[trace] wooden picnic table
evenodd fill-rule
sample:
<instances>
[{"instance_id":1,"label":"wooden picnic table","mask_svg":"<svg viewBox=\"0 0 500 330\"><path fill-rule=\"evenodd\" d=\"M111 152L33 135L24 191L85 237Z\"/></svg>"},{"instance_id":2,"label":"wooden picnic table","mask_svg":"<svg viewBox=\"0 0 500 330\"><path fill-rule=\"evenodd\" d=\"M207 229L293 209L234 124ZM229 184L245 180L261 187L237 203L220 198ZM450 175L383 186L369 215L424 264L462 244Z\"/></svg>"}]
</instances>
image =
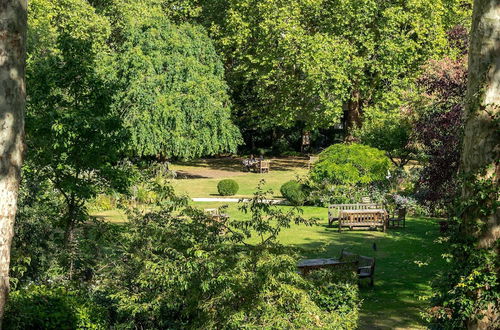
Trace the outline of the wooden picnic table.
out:
<instances>
[{"instance_id":1,"label":"wooden picnic table","mask_svg":"<svg viewBox=\"0 0 500 330\"><path fill-rule=\"evenodd\" d=\"M388 216L388 212L384 209L379 208L377 209L351 210L341 210L339 216L339 233L342 229L342 226L351 228L356 227L382 227L384 232L386 231Z\"/></svg>"},{"instance_id":2,"label":"wooden picnic table","mask_svg":"<svg viewBox=\"0 0 500 330\"><path fill-rule=\"evenodd\" d=\"M325 258L323 259L304 259L299 261L297 266L302 274L305 275L312 270L323 268L332 267L337 267L347 265L354 265L358 263L340 261L336 259L330 258Z\"/></svg>"}]
</instances>

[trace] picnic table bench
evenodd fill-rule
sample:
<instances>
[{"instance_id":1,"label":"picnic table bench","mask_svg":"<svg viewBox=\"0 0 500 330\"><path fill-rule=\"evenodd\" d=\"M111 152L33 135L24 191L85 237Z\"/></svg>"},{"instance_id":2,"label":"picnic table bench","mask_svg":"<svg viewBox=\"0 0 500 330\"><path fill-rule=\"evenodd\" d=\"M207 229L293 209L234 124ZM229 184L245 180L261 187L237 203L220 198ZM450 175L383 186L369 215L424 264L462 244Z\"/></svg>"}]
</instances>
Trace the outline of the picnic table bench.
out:
<instances>
[{"instance_id":1,"label":"picnic table bench","mask_svg":"<svg viewBox=\"0 0 500 330\"><path fill-rule=\"evenodd\" d=\"M348 227L352 229L354 227L381 227L385 233L387 226L387 221L388 217L385 209L367 209L363 210L344 210L340 212L338 228L340 233L343 227Z\"/></svg>"},{"instance_id":2,"label":"picnic table bench","mask_svg":"<svg viewBox=\"0 0 500 330\"><path fill-rule=\"evenodd\" d=\"M348 210L355 210L376 209L380 209L382 208L380 204L374 203L355 203L351 204L332 204L328 206L328 223L330 227L334 222L339 220L340 213L343 211Z\"/></svg>"}]
</instances>

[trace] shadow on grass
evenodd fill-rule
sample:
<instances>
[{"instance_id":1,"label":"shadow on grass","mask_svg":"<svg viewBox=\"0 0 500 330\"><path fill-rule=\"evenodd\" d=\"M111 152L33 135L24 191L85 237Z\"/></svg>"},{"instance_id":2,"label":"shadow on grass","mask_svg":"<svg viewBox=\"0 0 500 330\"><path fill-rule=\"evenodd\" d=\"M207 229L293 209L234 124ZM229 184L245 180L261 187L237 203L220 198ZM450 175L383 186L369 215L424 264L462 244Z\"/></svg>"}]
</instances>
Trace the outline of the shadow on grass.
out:
<instances>
[{"instance_id":1,"label":"shadow on grass","mask_svg":"<svg viewBox=\"0 0 500 330\"><path fill-rule=\"evenodd\" d=\"M177 165L194 167L204 169L216 170L234 172L246 172L242 163L245 158L237 157L239 158L226 157L222 158L200 159L197 160L174 163ZM268 158L271 162L271 171L291 171L300 168L307 168L307 161L305 158L297 157L288 157L284 158ZM178 171L182 173L189 174L185 171ZM186 178L192 178L191 176Z\"/></svg>"},{"instance_id":2,"label":"shadow on grass","mask_svg":"<svg viewBox=\"0 0 500 330\"><path fill-rule=\"evenodd\" d=\"M439 270L445 266L441 257L442 247L433 241L439 236L439 228L436 220L426 219L410 219L405 229L389 229L386 234L380 232L363 230L338 233L337 228L331 228L321 224L322 230L321 234L327 240L319 241L305 239L305 243L293 245L302 249L305 258L338 258L341 250L345 248L352 252L362 255L376 257L375 280L375 286L372 288L363 283L360 291L363 302L360 315L360 329L390 329L399 328L403 329L425 327L425 323L419 314L424 311L427 304L418 297L428 295L430 282L434 279ZM376 250L372 247L376 243Z\"/></svg>"}]
</instances>

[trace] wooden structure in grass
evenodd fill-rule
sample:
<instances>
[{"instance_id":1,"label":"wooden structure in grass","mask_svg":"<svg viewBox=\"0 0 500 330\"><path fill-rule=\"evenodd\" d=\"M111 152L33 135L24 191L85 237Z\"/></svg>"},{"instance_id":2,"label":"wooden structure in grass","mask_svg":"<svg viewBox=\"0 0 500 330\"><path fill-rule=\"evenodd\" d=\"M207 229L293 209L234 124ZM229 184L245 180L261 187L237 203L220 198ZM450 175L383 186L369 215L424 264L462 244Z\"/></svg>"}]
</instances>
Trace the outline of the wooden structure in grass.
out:
<instances>
[{"instance_id":1,"label":"wooden structure in grass","mask_svg":"<svg viewBox=\"0 0 500 330\"><path fill-rule=\"evenodd\" d=\"M340 233L343 227L347 227L351 229L355 227L382 228L385 233L387 225L388 216L386 210L382 209L367 209L363 210L349 210L341 211L338 222L338 228Z\"/></svg>"},{"instance_id":2,"label":"wooden structure in grass","mask_svg":"<svg viewBox=\"0 0 500 330\"><path fill-rule=\"evenodd\" d=\"M348 210L357 210L378 209L382 209L382 205L375 203L356 203L352 204L332 204L328 206L328 223L330 227L334 222L339 220L340 212Z\"/></svg>"},{"instance_id":3,"label":"wooden structure in grass","mask_svg":"<svg viewBox=\"0 0 500 330\"><path fill-rule=\"evenodd\" d=\"M400 208L398 209L397 210L397 216L389 217L388 222L390 226L394 228L397 227L401 227L405 228L406 216L407 211L406 208Z\"/></svg>"},{"instance_id":4,"label":"wooden structure in grass","mask_svg":"<svg viewBox=\"0 0 500 330\"><path fill-rule=\"evenodd\" d=\"M270 169L270 161L268 160L260 160L258 164L258 167L259 173L269 173Z\"/></svg>"},{"instance_id":5,"label":"wooden structure in grass","mask_svg":"<svg viewBox=\"0 0 500 330\"><path fill-rule=\"evenodd\" d=\"M350 252L348 252L342 249L339 261L345 261L343 262L355 260L357 261L357 270L358 278L361 279L370 278L370 285L372 286L374 285L375 257L370 257L358 255Z\"/></svg>"}]
</instances>

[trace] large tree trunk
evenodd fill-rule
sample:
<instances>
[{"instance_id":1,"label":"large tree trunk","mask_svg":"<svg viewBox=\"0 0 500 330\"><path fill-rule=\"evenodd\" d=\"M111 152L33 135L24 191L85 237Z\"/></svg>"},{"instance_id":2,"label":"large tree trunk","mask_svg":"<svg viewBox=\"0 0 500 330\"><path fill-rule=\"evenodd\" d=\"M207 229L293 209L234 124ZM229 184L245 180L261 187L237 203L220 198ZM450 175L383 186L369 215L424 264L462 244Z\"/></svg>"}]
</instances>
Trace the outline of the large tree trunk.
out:
<instances>
[{"instance_id":1,"label":"large tree trunk","mask_svg":"<svg viewBox=\"0 0 500 330\"><path fill-rule=\"evenodd\" d=\"M344 104L344 121L345 141L350 142L354 140L353 132L355 128L360 128L362 124L362 113L360 95L359 91L355 90L351 93L351 99Z\"/></svg>"},{"instance_id":2,"label":"large tree trunk","mask_svg":"<svg viewBox=\"0 0 500 330\"><path fill-rule=\"evenodd\" d=\"M474 6L469 61L467 100L465 115L465 131L461 163L461 172L470 178L473 183L475 179L489 179L498 190L498 177L500 173L499 161L500 155L498 118L500 110L500 0L474 0ZM463 215L464 225L464 233L477 239L479 249L488 249L493 248L500 237L499 210L494 208L489 216L484 216L479 212L479 208L492 208L498 197L498 193L492 193L482 205L473 206L466 209ZM486 329L491 327L492 321L499 315L492 315L491 309L482 312L486 317L479 321L470 321L467 326L472 329ZM463 200L474 198L471 185L464 185L462 196Z\"/></svg>"},{"instance_id":3,"label":"large tree trunk","mask_svg":"<svg viewBox=\"0 0 500 330\"><path fill-rule=\"evenodd\" d=\"M27 23L27 0L0 0L0 323L3 316L4 308L9 288L9 276L10 252L15 216L17 208L17 198L23 154L24 120L25 98L25 56L26 50L25 46Z\"/></svg>"}]
</instances>

